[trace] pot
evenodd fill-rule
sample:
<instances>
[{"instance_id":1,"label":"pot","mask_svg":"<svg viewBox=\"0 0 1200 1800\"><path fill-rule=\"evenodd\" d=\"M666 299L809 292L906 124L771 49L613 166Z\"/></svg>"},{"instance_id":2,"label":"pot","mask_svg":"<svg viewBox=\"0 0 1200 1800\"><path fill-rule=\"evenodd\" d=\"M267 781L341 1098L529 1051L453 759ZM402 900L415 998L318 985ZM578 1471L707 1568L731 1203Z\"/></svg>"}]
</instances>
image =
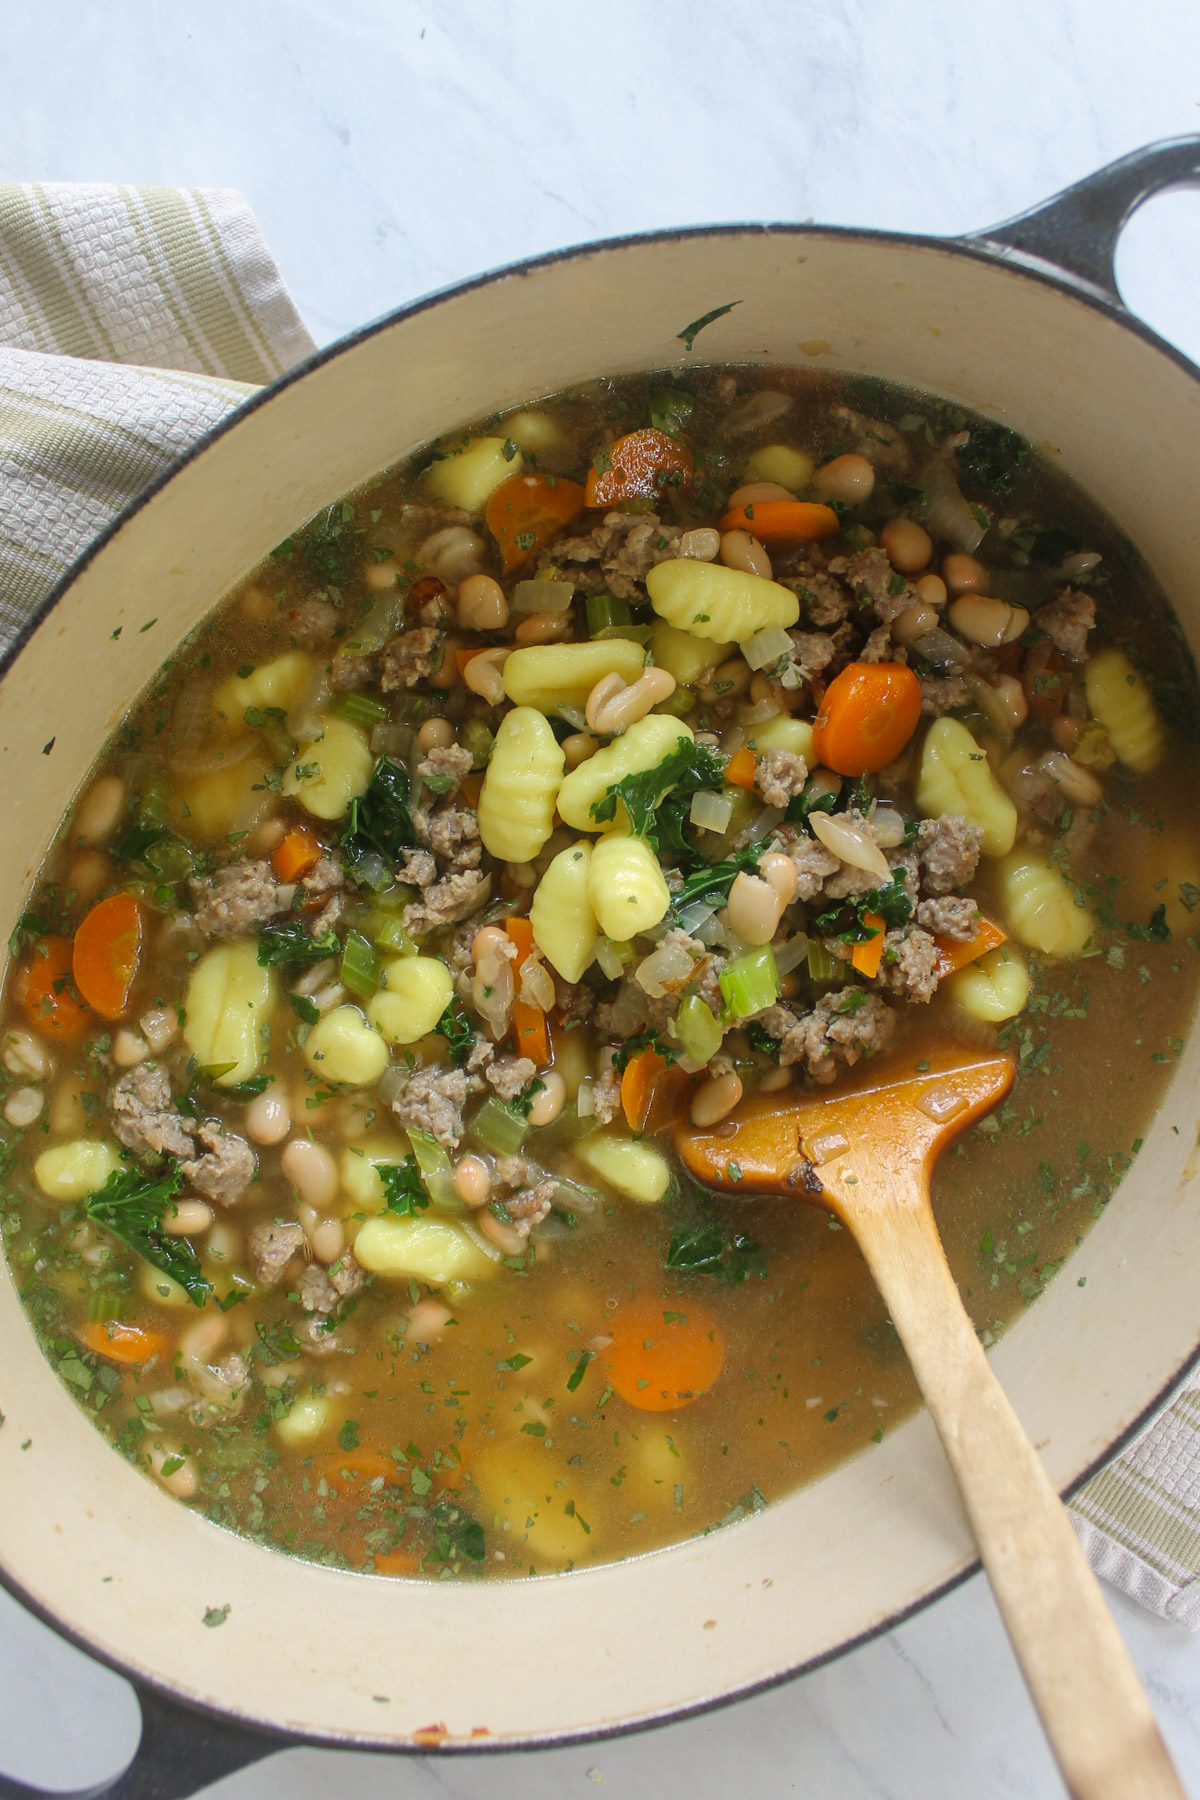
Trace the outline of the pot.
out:
<instances>
[{"instance_id":1,"label":"pot","mask_svg":"<svg viewBox=\"0 0 1200 1800\"><path fill-rule=\"evenodd\" d=\"M1200 641L1193 447L1200 443L1200 372L1123 309L1113 281L1112 252L1125 219L1150 194L1200 178L1200 136L1139 151L1013 223L958 241L824 227L744 226L670 232L585 247L499 271L408 306L340 342L255 396L125 511L53 593L2 667L0 732L9 849L0 869L0 918L14 919L54 832L105 736L174 646L301 519L450 425L592 377L690 360L677 335L686 322L737 301L705 330L692 359L796 363L885 376L996 415L1035 441L1108 510L1151 561L1195 647ZM0 1562L6 1584L26 1605L140 1686L152 1792L180 1794L290 1739L396 1749L549 1745L681 1717L812 1668L925 1605L974 1568L974 1547L931 1425L924 1413L823 1480L731 1529L613 1566L534 1581L454 1585L365 1578L292 1560L221 1531L163 1494L105 1444L42 1356L5 1268L0 1271L4 1430L0 1434ZM1200 1326L1193 1271L1200 1260L1200 1039L1190 1040L1134 1168L1070 1265L994 1351L994 1366L1060 1491L1076 1487L1131 1436L1197 1356ZM205 1629L205 1610L229 1605L223 1626Z\"/></svg>"}]
</instances>

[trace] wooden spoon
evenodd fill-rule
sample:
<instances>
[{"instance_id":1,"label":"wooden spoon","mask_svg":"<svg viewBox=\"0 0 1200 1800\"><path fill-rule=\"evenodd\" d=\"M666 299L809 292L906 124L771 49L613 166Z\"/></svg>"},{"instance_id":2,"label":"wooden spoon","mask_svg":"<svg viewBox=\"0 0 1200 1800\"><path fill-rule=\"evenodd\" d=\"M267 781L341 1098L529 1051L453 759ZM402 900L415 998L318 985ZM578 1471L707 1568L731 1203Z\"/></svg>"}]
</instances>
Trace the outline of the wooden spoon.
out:
<instances>
[{"instance_id":1,"label":"wooden spoon","mask_svg":"<svg viewBox=\"0 0 1200 1800\"><path fill-rule=\"evenodd\" d=\"M930 1205L931 1168L942 1148L1004 1096L1014 1079L1011 1059L944 1043L922 1045L868 1066L848 1086L788 1098L759 1095L711 1130L677 1127L674 1143L684 1164L703 1186L740 1195L767 1194L822 1202L852 1231L881 1291L941 1438L1008 1632L1070 1794L1081 1800L1182 1800L1183 1794L1148 1701L1066 1514L1037 1455L990 1368L945 1259Z\"/></svg>"}]
</instances>

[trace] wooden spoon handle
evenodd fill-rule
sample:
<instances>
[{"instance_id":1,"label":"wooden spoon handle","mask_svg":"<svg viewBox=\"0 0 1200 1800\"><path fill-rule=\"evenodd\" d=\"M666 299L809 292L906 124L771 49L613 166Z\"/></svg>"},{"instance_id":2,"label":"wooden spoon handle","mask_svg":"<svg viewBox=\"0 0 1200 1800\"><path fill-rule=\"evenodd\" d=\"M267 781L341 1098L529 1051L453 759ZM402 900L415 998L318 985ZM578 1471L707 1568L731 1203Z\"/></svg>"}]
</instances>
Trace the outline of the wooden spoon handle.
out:
<instances>
[{"instance_id":1,"label":"wooden spoon handle","mask_svg":"<svg viewBox=\"0 0 1200 1800\"><path fill-rule=\"evenodd\" d=\"M1175 1773L1143 1688L1065 1512L1034 1449L987 1362L945 1259L925 1192L913 1194L911 1204L848 1217L903 1342L961 1491L979 1550L1018 1659L1070 1794L1078 1800L1186 1800Z\"/></svg>"}]
</instances>

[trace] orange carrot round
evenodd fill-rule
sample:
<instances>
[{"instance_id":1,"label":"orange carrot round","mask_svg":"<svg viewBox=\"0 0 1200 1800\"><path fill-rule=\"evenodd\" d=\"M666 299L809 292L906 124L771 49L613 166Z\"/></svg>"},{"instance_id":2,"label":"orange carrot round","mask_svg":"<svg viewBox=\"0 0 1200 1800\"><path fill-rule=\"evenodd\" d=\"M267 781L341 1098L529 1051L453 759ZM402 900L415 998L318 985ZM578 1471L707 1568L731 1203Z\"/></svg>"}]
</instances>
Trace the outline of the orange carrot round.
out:
<instances>
[{"instance_id":1,"label":"orange carrot round","mask_svg":"<svg viewBox=\"0 0 1200 1800\"><path fill-rule=\"evenodd\" d=\"M323 1460L322 1474L328 1484L342 1492L352 1489L360 1489L380 1477L394 1485L399 1484L400 1476L395 1462L377 1452L360 1447L352 1451L332 1453Z\"/></svg>"},{"instance_id":2,"label":"orange carrot round","mask_svg":"<svg viewBox=\"0 0 1200 1800\"><path fill-rule=\"evenodd\" d=\"M814 725L814 749L821 764L844 776L855 776L880 771L896 758L912 736L921 716L921 691L916 677L906 665L894 663L852 663L830 683Z\"/></svg>"},{"instance_id":3,"label":"orange carrot round","mask_svg":"<svg viewBox=\"0 0 1200 1800\"><path fill-rule=\"evenodd\" d=\"M128 1366L143 1365L153 1357L166 1354L170 1347L170 1341L163 1332L118 1321L88 1322L79 1331L80 1340L88 1350L111 1361Z\"/></svg>"},{"instance_id":4,"label":"orange carrot round","mask_svg":"<svg viewBox=\"0 0 1200 1800\"><path fill-rule=\"evenodd\" d=\"M44 1035L68 1043L78 1042L88 1028L89 1015L71 986L72 940L62 936L48 936L38 941L27 961L19 967L14 984L14 993L31 1025Z\"/></svg>"},{"instance_id":5,"label":"orange carrot round","mask_svg":"<svg viewBox=\"0 0 1200 1800\"><path fill-rule=\"evenodd\" d=\"M784 544L824 539L837 535L840 528L838 516L832 508L820 503L795 500L789 501L757 501L729 510L720 521L720 531L743 530L751 533L765 544Z\"/></svg>"},{"instance_id":6,"label":"orange carrot round","mask_svg":"<svg viewBox=\"0 0 1200 1800\"><path fill-rule=\"evenodd\" d=\"M137 898L120 892L103 899L89 910L76 932L71 965L75 983L82 997L104 1018L115 1021L124 1014L140 960L143 937L143 915Z\"/></svg>"},{"instance_id":7,"label":"orange carrot round","mask_svg":"<svg viewBox=\"0 0 1200 1800\"><path fill-rule=\"evenodd\" d=\"M538 549L553 539L584 507L584 490L579 484L558 476L538 474L522 474L511 477L494 490L487 503L485 517L488 528L496 540L502 555L504 572L508 573L522 565Z\"/></svg>"},{"instance_id":8,"label":"orange carrot round","mask_svg":"<svg viewBox=\"0 0 1200 1800\"><path fill-rule=\"evenodd\" d=\"M612 1324L612 1342L604 1354L609 1381L616 1392L631 1404L646 1411L671 1411L692 1402L714 1385L724 1366L724 1342L715 1318L705 1309L688 1298L675 1301L637 1302L621 1310Z\"/></svg>"},{"instance_id":9,"label":"orange carrot round","mask_svg":"<svg viewBox=\"0 0 1200 1800\"><path fill-rule=\"evenodd\" d=\"M695 1080L675 1064L670 1065L652 1049L648 1047L630 1057L622 1074L620 1093L622 1107L627 1123L636 1132L652 1135L667 1128L685 1118Z\"/></svg>"},{"instance_id":10,"label":"orange carrot round","mask_svg":"<svg viewBox=\"0 0 1200 1800\"><path fill-rule=\"evenodd\" d=\"M752 750L744 746L734 754L725 768L724 777L726 783L747 790L754 790L757 767L757 758Z\"/></svg>"},{"instance_id":11,"label":"orange carrot round","mask_svg":"<svg viewBox=\"0 0 1200 1800\"><path fill-rule=\"evenodd\" d=\"M586 503L589 507L609 506L634 497L660 498L668 487L687 488L692 484L693 456L691 449L678 439L656 428L644 428L618 439L604 451L599 452L587 476Z\"/></svg>"}]
</instances>

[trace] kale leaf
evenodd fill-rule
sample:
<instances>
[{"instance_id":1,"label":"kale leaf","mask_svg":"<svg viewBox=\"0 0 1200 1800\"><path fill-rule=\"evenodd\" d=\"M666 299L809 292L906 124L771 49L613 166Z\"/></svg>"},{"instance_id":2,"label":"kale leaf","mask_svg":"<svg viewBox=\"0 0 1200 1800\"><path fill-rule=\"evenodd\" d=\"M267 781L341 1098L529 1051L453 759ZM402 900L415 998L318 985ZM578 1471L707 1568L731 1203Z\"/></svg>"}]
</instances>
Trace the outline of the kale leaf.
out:
<instances>
[{"instance_id":1,"label":"kale leaf","mask_svg":"<svg viewBox=\"0 0 1200 1800\"><path fill-rule=\"evenodd\" d=\"M1029 456L1030 446L1027 440L1011 429L995 423L987 422L972 427L967 442L957 453L960 465L984 487L997 494L1007 493L1014 486L1021 466Z\"/></svg>"},{"instance_id":2,"label":"kale leaf","mask_svg":"<svg viewBox=\"0 0 1200 1800\"><path fill-rule=\"evenodd\" d=\"M764 1280L767 1272L765 1257L760 1245L751 1235L737 1228L727 1228L713 1220L679 1227L673 1232L665 1261L665 1268L713 1277L725 1285L738 1285L752 1275Z\"/></svg>"},{"instance_id":3,"label":"kale leaf","mask_svg":"<svg viewBox=\"0 0 1200 1800\"><path fill-rule=\"evenodd\" d=\"M678 340L683 342L687 351L691 351L695 338L700 332L717 319L727 314L742 302L738 300L714 308L686 326L676 335Z\"/></svg>"},{"instance_id":4,"label":"kale leaf","mask_svg":"<svg viewBox=\"0 0 1200 1800\"><path fill-rule=\"evenodd\" d=\"M150 1178L133 1168L112 1172L102 1188L86 1195L83 1204L86 1217L116 1235L142 1259L180 1285L196 1306L203 1306L212 1284L202 1275L199 1260L191 1244L185 1238L169 1236L162 1230L162 1218L184 1185L183 1177L176 1165L165 1176Z\"/></svg>"},{"instance_id":5,"label":"kale leaf","mask_svg":"<svg viewBox=\"0 0 1200 1800\"><path fill-rule=\"evenodd\" d=\"M695 403L691 395L681 389L663 388L650 392L647 403L647 418L650 426L677 437L682 435L691 417Z\"/></svg>"},{"instance_id":6,"label":"kale leaf","mask_svg":"<svg viewBox=\"0 0 1200 1800\"><path fill-rule=\"evenodd\" d=\"M413 848L417 841L409 806L410 786L407 770L385 757L380 759L364 795L351 801L345 827L340 841L346 867L353 875L369 854L381 855L389 864L395 864L403 850Z\"/></svg>"},{"instance_id":7,"label":"kale leaf","mask_svg":"<svg viewBox=\"0 0 1200 1800\"><path fill-rule=\"evenodd\" d=\"M413 1216L430 1205L430 1199L423 1182L416 1159L411 1155L398 1163L380 1163L375 1165L384 1191L387 1211L402 1217Z\"/></svg>"},{"instance_id":8,"label":"kale leaf","mask_svg":"<svg viewBox=\"0 0 1200 1800\"><path fill-rule=\"evenodd\" d=\"M461 1001L456 996L450 1002L434 1027L434 1032L444 1038L449 1046L451 1062L455 1068L462 1068L466 1063L474 1044L475 1032Z\"/></svg>"},{"instance_id":9,"label":"kale leaf","mask_svg":"<svg viewBox=\"0 0 1200 1800\"><path fill-rule=\"evenodd\" d=\"M697 791L719 791L724 784L724 762L712 749L685 738L653 768L633 773L607 789L605 795L591 806L591 815L599 824L615 819L618 800L625 805L632 831L657 851L664 845L684 852L692 848L683 834L691 799Z\"/></svg>"},{"instance_id":10,"label":"kale leaf","mask_svg":"<svg viewBox=\"0 0 1200 1800\"><path fill-rule=\"evenodd\" d=\"M848 944L865 943L878 936L879 927L866 924L865 914L875 914L883 917L885 929L898 929L908 922L914 908L903 886L904 869L900 869L886 886L837 904L813 918L811 922L813 933L821 937L831 937Z\"/></svg>"},{"instance_id":11,"label":"kale leaf","mask_svg":"<svg viewBox=\"0 0 1200 1800\"><path fill-rule=\"evenodd\" d=\"M315 963L329 956L340 954L340 945L335 932L329 930L317 937L312 936L299 918L291 918L279 925L266 925L260 929L257 960L260 966L267 967Z\"/></svg>"},{"instance_id":12,"label":"kale leaf","mask_svg":"<svg viewBox=\"0 0 1200 1800\"><path fill-rule=\"evenodd\" d=\"M702 901L711 901L715 907L727 898L733 882L739 873L756 873L762 852L760 848L752 847L736 851L731 858L714 863L697 865L687 877L681 887L673 896L673 909L678 916L688 905Z\"/></svg>"},{"instance_id":13,"label":"kale leaf","mask_svg":"<svg viewBox=\"0 0 1200 1800\"><path fill-rule=\"evenodd\" d=\"M781 1049L781 1041L775 1037L758 1021L752 1019L742 1024L748 1040L752 1048L767 1056L777 1063L780 1059Z\"/></svg>"},{"instance_id":14,"label":"kale leaf","mask_svg":"<svg viewBox=\"0 0 1200 1800\"><path fill-rule=\"evenodd\" d=\"M1035 561L1054 569L1064 562L1066 558L1083 549L1082 541L1072 534L1058 529L1049 529L1036 533L1030 545L1030 553Z\"/></svg>"}]
</instances>

